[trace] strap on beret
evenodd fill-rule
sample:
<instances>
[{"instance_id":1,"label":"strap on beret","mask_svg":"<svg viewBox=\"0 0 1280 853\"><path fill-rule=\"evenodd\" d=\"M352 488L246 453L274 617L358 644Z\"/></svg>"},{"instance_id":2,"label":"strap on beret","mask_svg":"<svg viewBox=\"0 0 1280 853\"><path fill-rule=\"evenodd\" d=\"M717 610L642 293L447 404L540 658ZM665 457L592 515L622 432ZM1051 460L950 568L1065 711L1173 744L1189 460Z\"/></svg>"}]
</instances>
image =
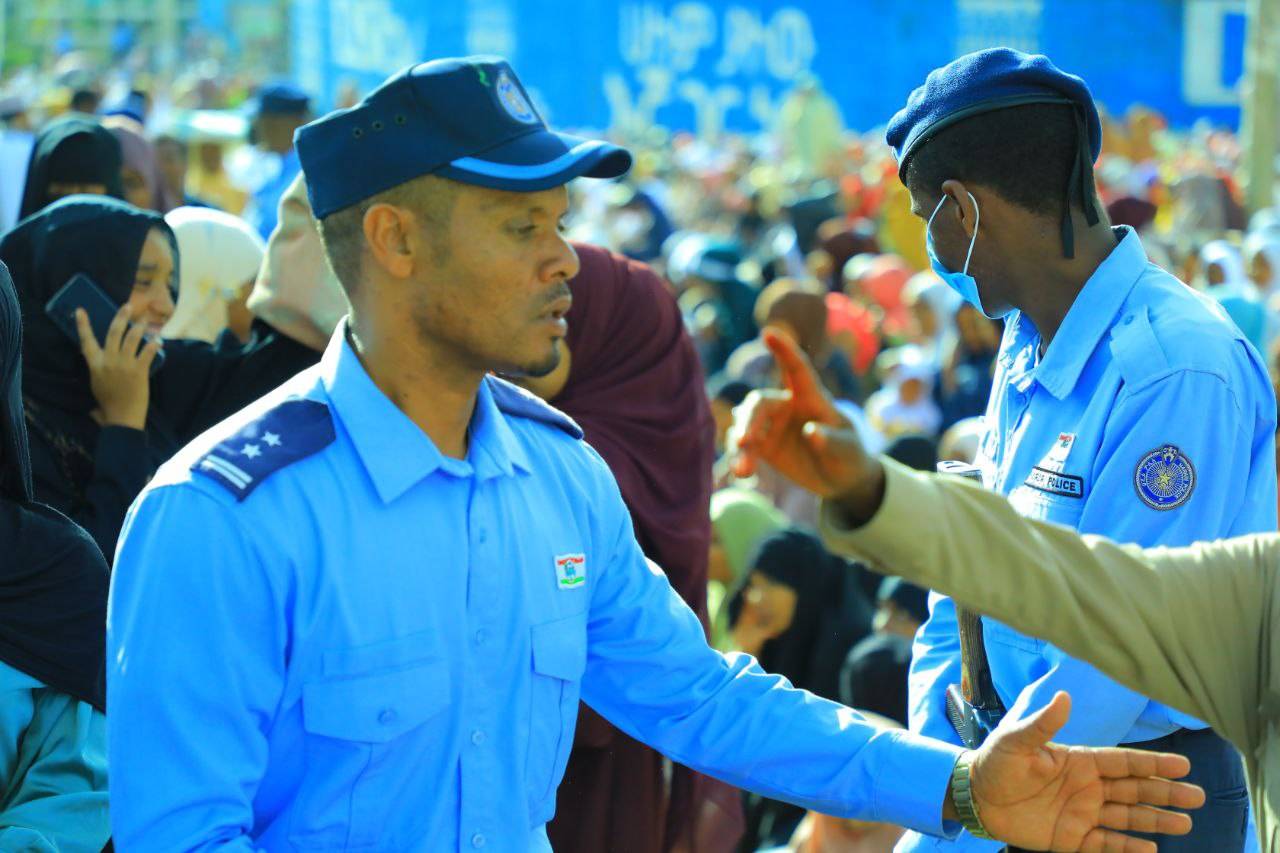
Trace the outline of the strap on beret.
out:
<instances>
[{"instance_id":1,"label":"strap on beret","mask_svg":"<svg viewBox=\"0 0 1280 853\"><path fill-rule=\"evenodd\" d=\"M1088 156L1089 144L1084 120L1078 107L1072 107L1075 129L1075 151L1069 184L1065 196L1061 227L1061 234L1065 258L1070 259L1074 258L1074 237L1071 212L1073 199L1079 197L1088 225L1093 226L1099 222L1099 215L1096 209L1090 180L1091 170L1090 160Z\"/></svg>"}]
</instances>

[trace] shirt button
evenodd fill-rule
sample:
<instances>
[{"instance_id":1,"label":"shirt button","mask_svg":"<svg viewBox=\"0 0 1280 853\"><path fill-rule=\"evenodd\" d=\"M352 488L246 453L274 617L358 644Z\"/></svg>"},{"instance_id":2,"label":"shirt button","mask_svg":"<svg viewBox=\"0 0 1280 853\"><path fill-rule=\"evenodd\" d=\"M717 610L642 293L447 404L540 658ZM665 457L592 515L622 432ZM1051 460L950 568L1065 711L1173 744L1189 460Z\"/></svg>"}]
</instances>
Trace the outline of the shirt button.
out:
<instances>
[{"instance_id":1,"label":"shirt button","mask_svg":"<svg viewBox=\"0 0 1280 853\"><path fill-rule=\"evenodd\" d=\"M474 848L481 848L485 846L486 840L485 835L476 832L471 839L471 843Z\"/></svg>"},{"instance_id":2,"label":"shirt button","mask_svg":"<svg viewBox=\"0 0 1280 853\"><path fill-rule=\"evenodd\" d=\"M391 708L386 708L379 713L378 720L381 725L389 725L395 722L398 716L396 711Z\"/></svg>"},{"instance_id":3,"label":"shirt button","mask_svg":"<svg viewBox=\"0 0 1280 853\"><path fill-rule=\"evenodd\" d=\"M474 635L474 641L476 645L482 645L488 640L488 633L483 629L478 629Z\"/></svg>"},{"instance_id":4,"label":"shirt button","mask_svg":"<svg viewBox=\"0 0 1280 853\"><path fill-rule=\"evenodd\" d=\"M480 745L484 743L486 739L485 733L481 730L474 730L471 735L471 740L474 745Z\"/></svg>"}]
</instances>

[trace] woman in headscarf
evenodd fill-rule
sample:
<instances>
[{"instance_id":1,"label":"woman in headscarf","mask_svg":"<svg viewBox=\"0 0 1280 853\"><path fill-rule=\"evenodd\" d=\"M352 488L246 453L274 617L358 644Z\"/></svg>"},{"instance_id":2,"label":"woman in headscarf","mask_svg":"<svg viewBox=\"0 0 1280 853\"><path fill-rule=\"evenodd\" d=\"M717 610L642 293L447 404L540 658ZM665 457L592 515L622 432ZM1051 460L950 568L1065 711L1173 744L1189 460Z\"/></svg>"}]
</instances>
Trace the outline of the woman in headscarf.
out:
<instances>
[{"instance_id":1,"label":"woman in headscarf","mask_svg":"<svg viewBox=\"0 0 1280 853\"><path fill-rule=\"evenodd\" d=\"M162 216L109 198L73 195L24 220L0 241L0 258L11 270L21 305L26 335L24 391L37 499L63 511L87 529L110 558L127 508L160 464L196 435L316 361L316 354L267 329L244 346L226 336L215 346L198 341L169 341L164 344L164 362L154 376L147 375L153 344L140 347L143 334L157 338L173 312L173 286L179 266L175 237ZM83 351L44 310L51 297L75 274L87 275L117 305L125 306L135 325L128 333Z\"/></svg>"},{"instance_id":2,"label":"woman in headscarf","mask_svg":"<svg viewBox=\"0 0 1280 853\"><path fill-rule=\"evenodd\" d=\"M20 311L7 269L0 263L0 544L6 556L0 562L0 850L99 851L109 837L105 710L104 653L108 577L106 564L92 538L62 515L34 501L21 394L22 341Z\"/></svg>"},{"instance_id":3,"label":"woman in headscarf","mask_svg":"<svg viewBox=\"0 0 1280 853\"><path fill-rule=\"evenodd\" d=\"M1000 345L1002 321L990 320L970 304L962 303L955 314L957 335L950 353L945 357L935 396L942 413L941 428L945 430L958 421L983 414L990 396L996 359Z\"/></svg>"},{"instance_id":4,"label":"woman in headscarf","mask_svg":"<svg viewBox=\"0 0 1280 853\"><path fill-rule=\"evenodd\" d=\"M18 219L24 219L57 200L70 195L84 193L124 198L122 179L122 153L120 144L112 134L93 119L81 116L69 116L51 122L36 137L27 171L26 181Z\"/></svg>"},{"instance_id":5,"label":"woman in headscarf","mask_svg":"<svg viewBox=\"0 0 1280 853\"><path fill-rule=\"evenodd\" d=\"M122 177L125 200L137 207L162 213L166 213L181 203L181 198L174 196L165 182L155 147L145 134L143 126L127 115L113 115L103 119L102 123L115 137L120 144L123 158Z\"/></svg>"},{"instance_id":6,"label":"woman in headscarf","mask_svg":"<svg viewBox=\"0 0 1280 853\"><path fill-rule=\"evenodd\" d=\"M724 651L731 650L727 611L723 609L729 591L735 589L748 570L748 560L765 538L788 526L788 518L764 496L755 491L738 487L729 487L715 492L711 499L712 540L710 548L708 594L708 610L712 620L712 639L715 646Z\"/></svg>"},{"instance_id":7,"label":"woman in headscarf","mask_svg":"<svg viewBox=\"0 0 1280 853\"><path fill-rule=\"evenodd\" d=\"M665 571L674 589L706 624L707 564L711 534L709 511L715 432L697 351L684 327L679 308L659 277L645 266L592 246L576 245L582 269L570 284L572 296L561 389L546 385L538 389L582 426L587 439L610 467L632 516L638 541L647 556ZM583 705L568 766L558 792L556 817L547 830L557 851L663 851L681 845L695 850L717 820L713 796L726 788L676 765L667 783L663 756L624 735ZM719 813L731 833L736 815Z\"/></svg>"},{"instance_id":8,"label":"woman in headscarf","mask_svg":"<svg viewBox=\"0 0 1280 853\"><path fill-rule=\"evenodd\" d=\"M866 413L871 425L881 434L890 439L906 435L937 437L942 427L943 414L932 393L938 375L936 368L919 348L913 345L907 345L886 353L882 358L892 361L886 365L886 380L884 386L867 400Z\"/></svg>"},{"instance_id":9,"label":"woman in headscarf","mask_svg":"<svg viewBox=\"0 0 1280 853\"><path fill-rule=\"evenodd\" d=\"M1259 352L1266 352L1267 324L1265 306L1256 289L1246 276L1244 264L1239 250L1233 245L1224 240L1215 240L1206 244L1200 251L1200 264L1207 284L1206 293L1220 304L1232 320Z\"/></svg>"},{"instance_id":10,"label":"woman in headscarf","mask_svg":"<svg viewBox=\"0 0 1280 853\"><path fill-rule=\"evenodd\" d=\"M1280 227L1273 226L1249 233L1245 241L1244 258L1246 272L1264 305L1266 320L1264 347L1261 351L1264 355L1270 353L1280 332Z\"/></svg>"},{"instance_id":11,"label":"woman in headscarf","mask_svg":"<svg viewBox=\"0 0 1280 853\"><path fill-rule=\"evenodd\" d=\"M959 295L934 273L930 271L916 274L909 279L903 295L903 303L910 311L915 322L916 332L914 341L920 348L928 362L941 369L944 358L949 354L956 337L956 314L962 301Z\"/></svg>"},{"instance_id":12,"label":"woman in headscarf","mask_svg":"<svg viewBox=\"0 0 1280 853\"><path fill-rule=\"evenodd\" d=\"M166 214L165 219L175 234L181 259L177 304L175 312L164 328L163 337L193 339L214 343L224 331L229 329L241 340L249 340L252 316L244 303L256 281L265 252L265 243L255 230L241 218L206 207L179 207Z\"/></svg>"},{"instance_id":13,"label":"woman in headscarf","mask_svg":"<svg viewBox=\"0 0 1280 853\"><path fill-rule=\"evenodd\" d=\"M796 527L771 535L762 542L751 559L749 572L730 601L730 619L737 648L756 656L764 670L785 676L794 686L835 701L840 701L840 672L851 648L870 633L875 609L864 584L866 571L827 551L817 535ZM784 843L803 816L804 809L748 793L747 798L747 834L742 849Z\"/></svg>"},{"instance_id":14,"label":"woman in headscarf","mask_svg":"<svg viewBox=\"0 0 1280 853\"><path fill-rule=\"evenodd\" d=\"M1252 232L1246 239L1244 249L1244 260L1247 273L1260 295L1267 298L1280 293L1280 226Z\"/></svg>"}]
</instances>

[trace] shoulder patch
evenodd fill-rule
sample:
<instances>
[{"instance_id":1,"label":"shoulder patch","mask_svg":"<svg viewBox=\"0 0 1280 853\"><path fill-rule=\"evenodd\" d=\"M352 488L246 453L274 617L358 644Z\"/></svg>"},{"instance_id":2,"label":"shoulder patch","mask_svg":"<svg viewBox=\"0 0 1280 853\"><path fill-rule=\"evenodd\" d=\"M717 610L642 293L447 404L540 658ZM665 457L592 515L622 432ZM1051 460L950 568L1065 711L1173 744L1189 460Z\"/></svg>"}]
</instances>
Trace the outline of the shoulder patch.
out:
<instances>
[{"instance_id":1,"label":"shoulder patch","mask_svg":"<svg viewBox=\"0 0 1280 853\"><path fill-rule=\"evenodd\" d=\"M321 450L334 441L336 435L328 405L312 399L292 398L284 401L221 442L197 460L191 469L209 478L225 488L241 502L273 473Z\"/></svg>"},{"instance_id":2,"label":"shoulder patch","mask_svg":"<svg viewBox=\"0 0 1280 853\"><path fill-rule=\"evenodd\" d=\"M579 440L583 438L584 434L580 426L570 417L530 392L511 383L490 375L487 380L493 399L499 410L506 414L533 420L552 426Z\"/></svg>"},{"instance_id":3,"label":"shoulder patch","mask_svg":"<svg viewBox=\"0 0 1280 853\"><path fill-rule=\"evenodd\" d=\"M1177 446L1165 445L1146 454L1137 464L1134 476L1134 484L1140 498L1150 507L1158 511L1172 510L1184 504L1190 497L1196 486L1196 471L1190 459Z\"/></svg>"}]
</instances>

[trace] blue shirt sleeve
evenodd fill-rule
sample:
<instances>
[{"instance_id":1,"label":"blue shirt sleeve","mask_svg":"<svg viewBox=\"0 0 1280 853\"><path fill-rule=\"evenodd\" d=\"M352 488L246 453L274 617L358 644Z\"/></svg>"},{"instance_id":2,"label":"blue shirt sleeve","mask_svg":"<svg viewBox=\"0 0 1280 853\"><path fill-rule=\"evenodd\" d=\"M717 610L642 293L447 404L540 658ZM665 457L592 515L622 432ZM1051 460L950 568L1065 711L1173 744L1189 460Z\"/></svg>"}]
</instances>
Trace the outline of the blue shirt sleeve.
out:
<instances>
[{"instance_id":1,"label":"blue shirt sleeve","mask_svg":"<svg viewBox=\"0 0 1280 853\"><path fill-rule=\"evenodd\" d=\"M724 656L709 647L699 621L672 589L663 572L643 557L617 488L601 461L600 525L610 559L598 577L589 610L587 664L582 684L584 700L621 729L681 763L744 788L830 814L909 826L937 835L952 833L958 828L942 824L941 809L959 748L905 732L874 727L852 710L791 687L783 678L764 673L752 657L740 654Z\"/></svg>"},{"instance_id":2,"label":"blue shirt sleeve","mask_svg":"<svg viewBox=\"0 0 1280 853\"><path fill-rule=\"evenodd\" d=\"M1093 481L1078 526L1083 533L1101 533L1114 540L1148 546L1179 545L1276 527L1276 482L1274 456L1267 441L1257 440L1259 426L1254 405L1245 405L1220 376L1209 372L1184 371L1165 377L1120 397L1109 421L1095 465ZM1022 693L1010 714L1020 717L1044 704L1058 690L1068 690L1076 701L1071 718L1057 739L1068 744L1110 745L1122 742L1150 700L1112 681L1093 668L1046 643L1044 655L1051 669ZM1144 501L1134 480L1138 467L1148 455L1171 444L1189 460L1197 475L1188 500L1173 509L1157 510ZM1199 722L1171 711L1172 724L1194 725ZM1266 439L1274 433L1274 420L1261 426Z\"/></svg>"},{"instance_id":3,"label":"blue shirt sleeve","mask_svg":"<svg viewBox=\"0 0 1280 853\"><path fill-rule=\"evenodd\" d=\"M909 726L911 731L958 745L962 742L947 717L945 702L946 688L952 684L959 684L961 679L961 653L955 607L954 602L948 597L930 592L930 616L917 632L913 647L909 675Z\"/></svg>"},{"instance_id":4,"label":"blue shirt sleeve","mask_svg":"<svg viewBox=\"0 0 1280 853\"><path fill-rule=\"evenodd\" d=\"M159 487L145 493L126 520L111 585L108 618L108 702L111 712L108 743L112 772L112 828L118 849L133 851L247 851L253 849L248 834L253 825L252 800L268 763L266 728L281 698L286 658L285 592L273 581L249 534L222 503L190 485Z\"/></svg>"},{"instance_id":5,"label":"blue shirt sleeve","mask_svg":"<svg viewBox=\"0 0 1280 853\"><path fill-rule=\"evenodd\" d=\"M54 690L22 672L0 662L0 849L36 853L99 853L109 836L105 716L87 704Z\"/></svg>"}]
</instances>

